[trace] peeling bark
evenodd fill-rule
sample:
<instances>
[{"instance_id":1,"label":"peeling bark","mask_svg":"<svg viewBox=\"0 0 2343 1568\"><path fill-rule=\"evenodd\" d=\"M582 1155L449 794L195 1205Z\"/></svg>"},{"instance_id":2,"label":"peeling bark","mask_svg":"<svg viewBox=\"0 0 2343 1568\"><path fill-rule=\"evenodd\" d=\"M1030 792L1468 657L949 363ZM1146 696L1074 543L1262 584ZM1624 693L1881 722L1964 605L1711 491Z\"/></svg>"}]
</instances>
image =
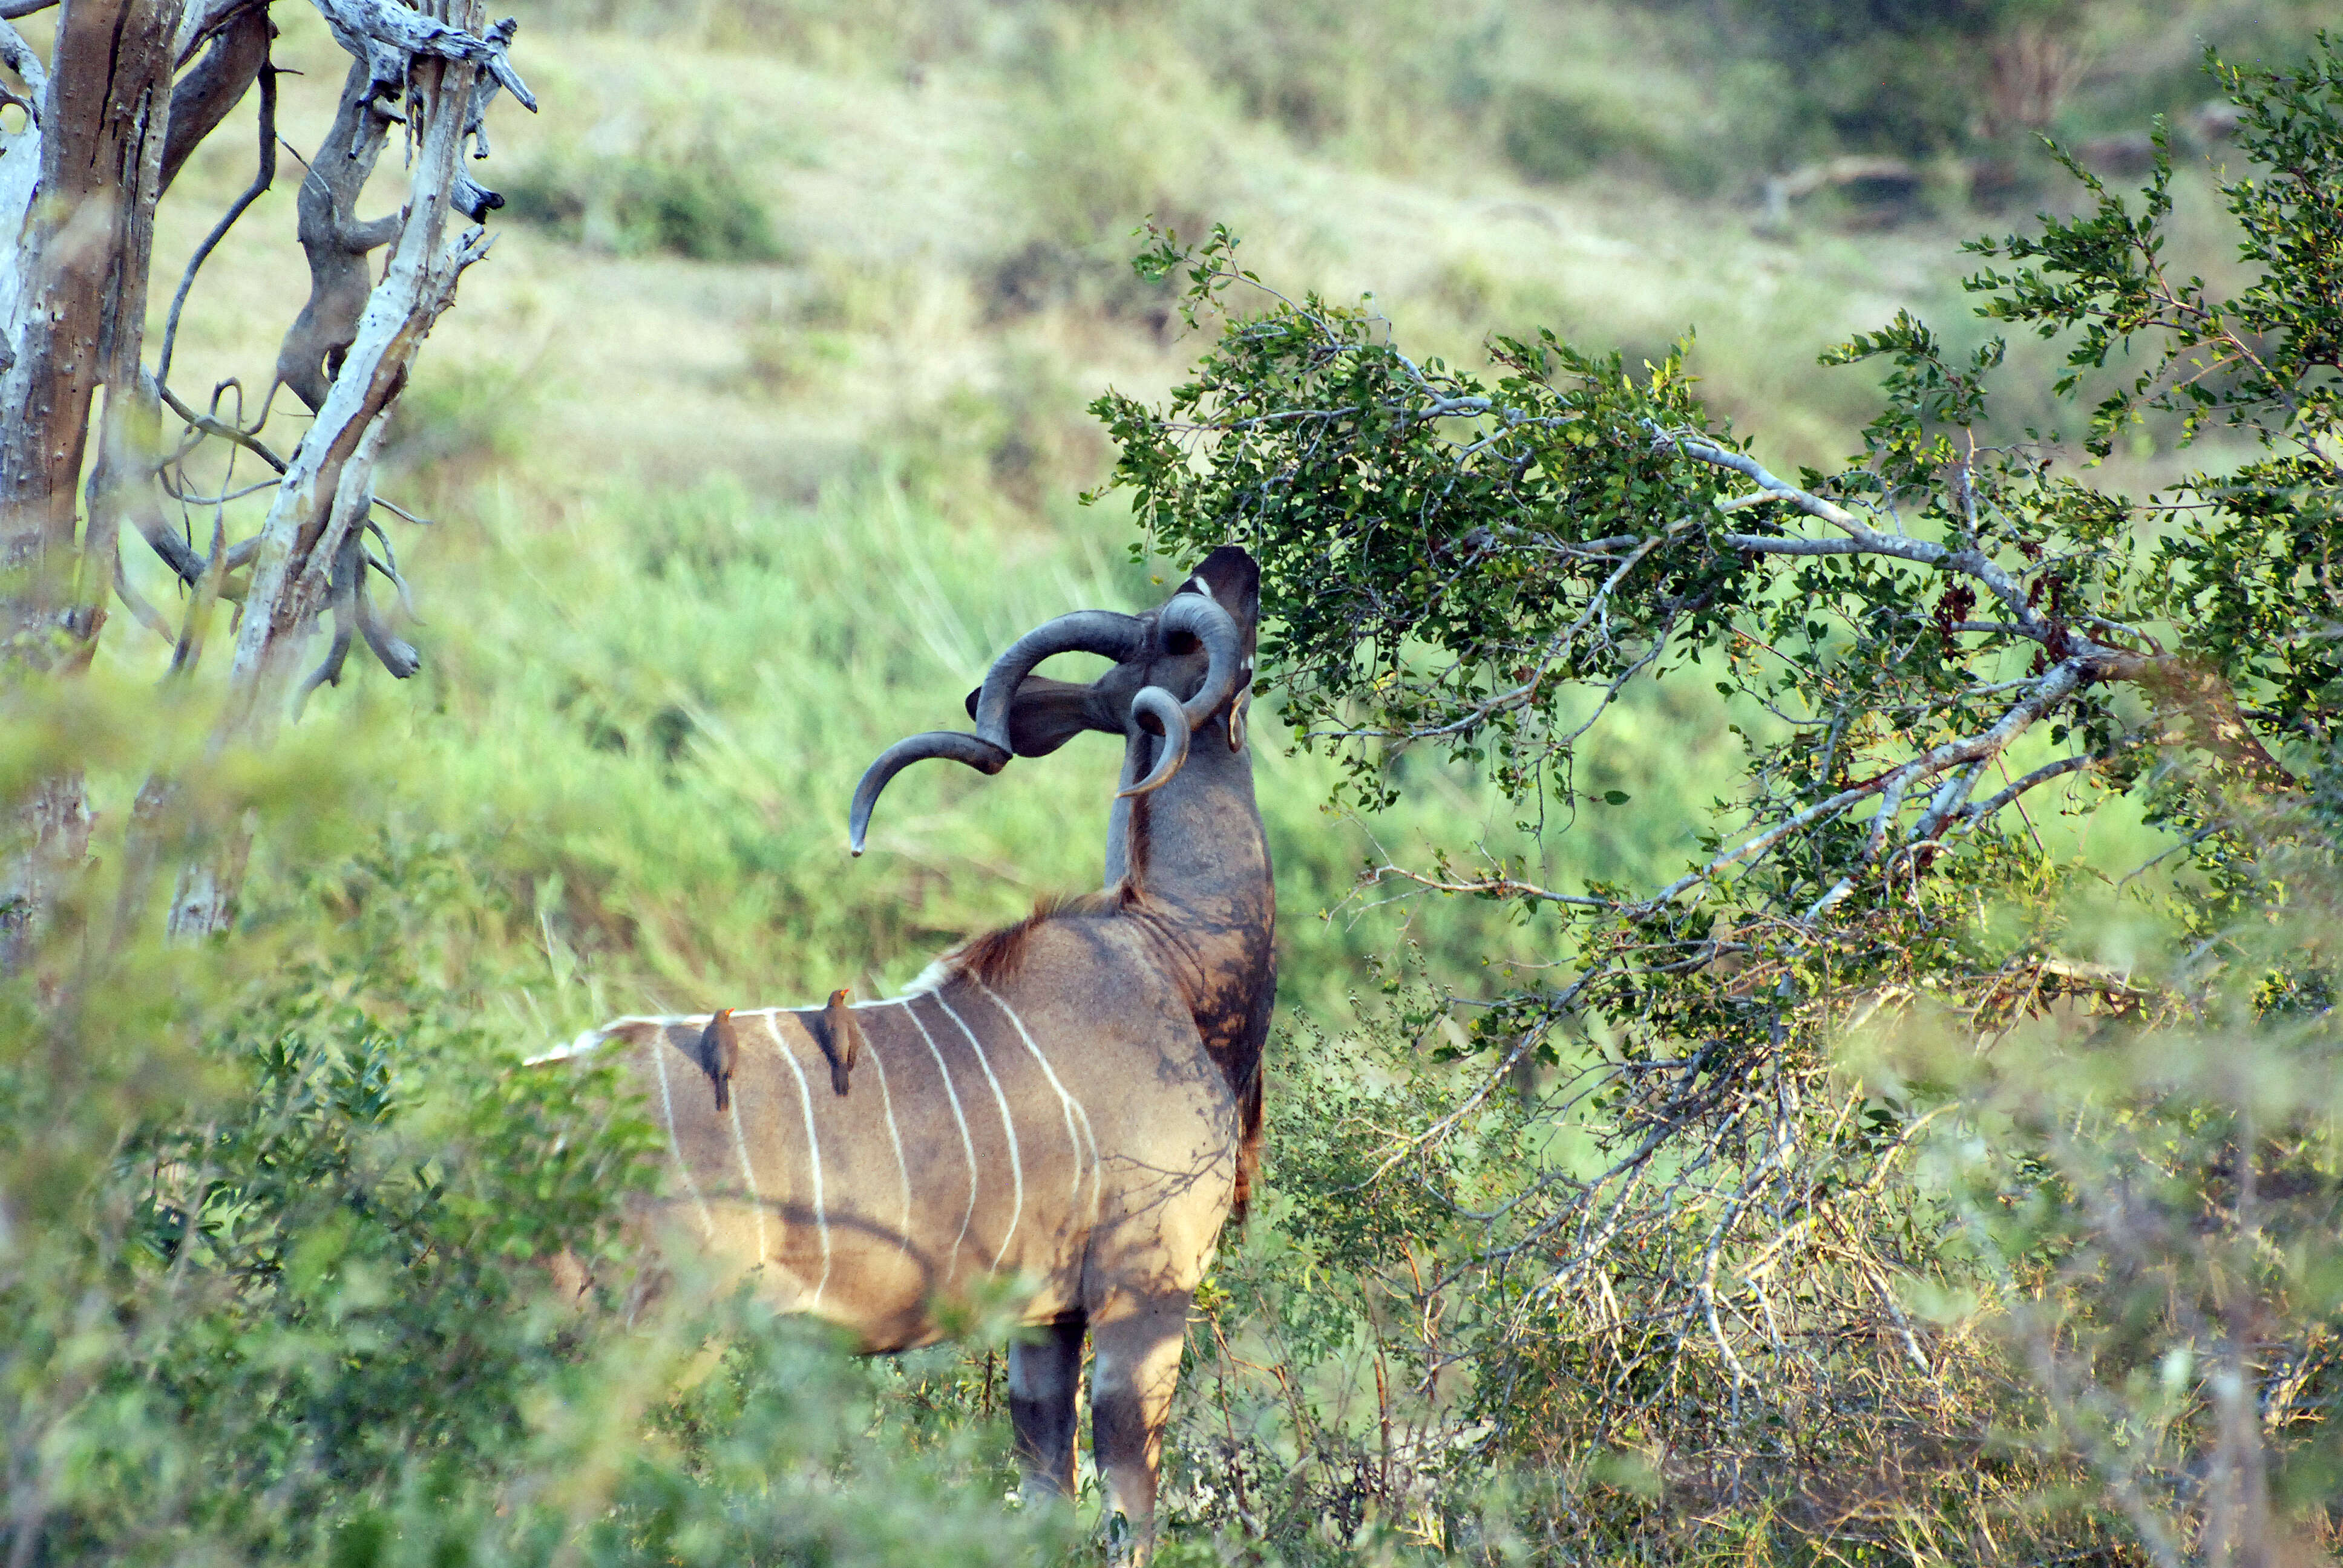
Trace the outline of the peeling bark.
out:
<instances>
[{"instance_id":1,"label":"peeling bark","mask_svg":"<svg viewBox=\"0 0 2343 1568\"><path fill-rule=\"evenodd\" d=\"M5 149L0 218L14 216L17 226L4 325L12 330L6 370L0 377L0 680L36 679L78 670L95 652L116 548L110 497L93 511L87 538L76 543L76 507L91 409L101 382L132 393L108 397L93 492L109 490L146 427L136 396L156 202L158 197L180 0L76 0L60 15L54 56L39 86L35 125ZM88 853L89 813L82 774L68 767L41 781L16 816L0 868L0 963L13 970L25 961L34 931ZM6 41L10 66L29 87L43 69L12 28Z\"/></svg>"},{"instance_id":2,"label":"peeling bark","mask_svg":"<svg viewBox=\"0 0 2343 1568\"><path fill-rule=\"evenodd\" d=\"M136 366L143 331L146 276L168 104L172 51L180 17L179 0L75 0L62 14L40 115L39 202L27 207L28 229L20 246L22 326L0 397L11 416L0 434L0 571L9 572L5 628L20 658L49 662L38 649L62 630L86 636L96 628L67 626L79 484L89 415L97 387L109 371Z\"/></svg>"},{"instance_id":3,"label":"peeling bark","mask_svg":"<svg viewBox=\"0 0 2343 1568\"><path fill-rule=\"evenodd\" d=\"M41 101L46 94L47 72L38 56L14 28L0 20L0 62L15 74L25 91L5 93L5 99L26 110L27 124L15 134L0 131L0 390L5 390L7 373L15 367L27 292L28 265L34 256L29 221L42 160Z\"/></svg>"}]
</instances>

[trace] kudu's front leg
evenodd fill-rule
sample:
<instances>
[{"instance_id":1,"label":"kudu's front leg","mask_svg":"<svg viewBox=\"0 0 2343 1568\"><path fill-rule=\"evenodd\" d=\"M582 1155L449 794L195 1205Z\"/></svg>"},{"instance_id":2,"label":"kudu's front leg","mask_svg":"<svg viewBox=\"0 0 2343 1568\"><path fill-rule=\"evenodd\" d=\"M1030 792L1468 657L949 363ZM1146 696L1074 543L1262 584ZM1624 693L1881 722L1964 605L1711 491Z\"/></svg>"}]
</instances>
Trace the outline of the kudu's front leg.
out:
<instances>
[{"instance_id":1,"label":"kudu's front leg","mask_svg":"<svg viewBox=\"0 0 2343 1568\"><path fill-rule=\"evenodd\" d=\"M1071 1499L1075 1492L1075 1442L1077 1432L1077 1401L1085 1324L1079 1319L1040 1326L1033 1342L1013 1343L1009 1353L1009 1399L1017 1455L1023 1472L1023 1493L1029 1502L1052 1495Z\"/></svg>"},{"instance_id":2,"label":"kudu's front leg","mask_svg":"<svg viewBox=\"0 0 2343 1568\"><path fill-rule=\"evenodd\" d=\"M1147 1299L1092 1320L1093 1453L1106 1488L1110 1524L1119 1512L1129 1533L1127 1544L1118 1543L1117 1561L1145 1564L1155 1546L1155 1513L1162 1439L1178 1374L1190 1296L1185 1292Z\"/></svg>"}]
</instances>

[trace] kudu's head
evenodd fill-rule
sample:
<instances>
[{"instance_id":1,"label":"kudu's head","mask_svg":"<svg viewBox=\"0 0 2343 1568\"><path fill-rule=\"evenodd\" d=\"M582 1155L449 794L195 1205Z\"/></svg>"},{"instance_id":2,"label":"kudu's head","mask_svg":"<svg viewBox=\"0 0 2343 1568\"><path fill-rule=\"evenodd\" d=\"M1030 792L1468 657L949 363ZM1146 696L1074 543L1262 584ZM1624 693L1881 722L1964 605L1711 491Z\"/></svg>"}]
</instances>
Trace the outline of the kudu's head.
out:
<instances>
[{"instance_id":1,"label":"kudu's head","mask_svg":"<svg viewBox=\"0 0 2343 1568\"><path fill-rule=\"evenodd\" d=\"M976 731L930 731L896 743L872 763L855 793L850 817L850 848L861 854L870 814L880 792L898 771L922 758L947 758L993 775L1014 757L1044 757L1087 729L1123 736L1125 758L1108 849L1106 880L1112 885L1138 868L1162 864L1161 839L1177 837L1191 855L1214 842L1266 872L1243 739L1255 648L1259 568L1247 551L1225 546L1207 558L1163 604L1138 616L1091 609L1061 616L1022 637L1001 656L967 703ZM1066 682L1031 673L1045 658L1071 651L1103 655L1115 663L1093 682ZM1209 867L1189 859L1191 871L1246 875L1253 865Z\"/></svg>"}]
</instances>

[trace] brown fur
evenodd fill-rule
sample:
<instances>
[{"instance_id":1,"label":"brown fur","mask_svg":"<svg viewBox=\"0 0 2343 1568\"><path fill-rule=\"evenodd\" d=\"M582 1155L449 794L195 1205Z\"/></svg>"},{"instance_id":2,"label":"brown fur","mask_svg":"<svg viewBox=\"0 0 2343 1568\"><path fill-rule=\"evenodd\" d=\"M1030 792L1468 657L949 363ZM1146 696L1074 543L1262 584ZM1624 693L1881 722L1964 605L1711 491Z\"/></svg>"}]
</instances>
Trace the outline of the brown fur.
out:
<instances>
[{"instance_id":1,"label":"brown fur","mask_svg":"<svg viewBox=\"0 0 2343 1568\"><path fill-rule=\"evenodd\" d=\"M969 974L988 986L1000 988L1024 967L1031 937L1041 927L1067 910L1070 901L1055 896L1044 896L1022 920L970 940L945 960L951 971Z\"/></svg>"},{"instance_id":2,"label":"brown fur","mask_svg":"<svg viewBox=\"0 0 2343 1568\"><path fill-rule=\"evenodd\" d=\"M952 973L965 973L997 990L1003 987L1023 969L1034 933L1053 920L1081 918L1117 918L1137 914L1144 909L1144 894L1128 879L1102 891L1071 897L1043 895L1023 920L970 940L944 960ZM1234 1049L1213 1049L1211 1053L1239 1102L1241 1120L1238 1166L1231 1218L1241 1228L1245 1221L1260 1167L1264 1119L1263 1046L1274 981L1251 1001L1242 1038Z\"/></svg>"},{"instance_id":3,"label":"brown fur","mask_svg":"<svg viewBox=\"0 0 2343 1568\"><path fill-rule=\"evenodd\" d=\"M1264 1087L1263 1058L1269 1016L1273 1002L1274 979L1254 1000L1254 1018L1248 1022L1246 1044L1225 1055L1216 1052L1214 1057L1238 1097L1241 1116L1238 1161L1230 1219L1242 1230L1248 1217L1250 1201L1259 1175L1264 1120Z\"/></svg>"},{"instance_id":4,"label":"brown fur","mask_svg":"<svg viewBox=\"0 0 2343 1568\"><path fill-rule=\"evenodd\" d=\"M1131 801L1131 830L1127 848L1128 860L1124 879L1127 885L1142 889L1147 885L1151 855L1150 823L1153 803L1151 796L1139 796Z\"/></svg>"}]
</instances>

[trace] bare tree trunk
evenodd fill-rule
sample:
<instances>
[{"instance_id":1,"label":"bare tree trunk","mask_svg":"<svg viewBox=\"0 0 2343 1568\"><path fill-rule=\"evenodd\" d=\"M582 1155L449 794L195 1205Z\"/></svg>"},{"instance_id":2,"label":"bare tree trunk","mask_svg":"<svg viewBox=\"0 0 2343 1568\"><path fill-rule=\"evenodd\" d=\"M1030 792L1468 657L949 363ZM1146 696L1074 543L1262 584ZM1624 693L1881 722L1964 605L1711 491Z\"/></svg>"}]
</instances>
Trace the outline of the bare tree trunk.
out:
<instances>
[{"instance_id":1,"label":"bare tree trunk","mask_svg":"<svg viewBox=\"0 0 2343 1568\"><path fill-rule=\"evenodd\" d=\"M23 130L13 134L0 128L0 392L15 387L10 373L16 366L29 279L28 267L33 256L32 202L38 186L43 153L41 110L46 94L47 70L36 53L5 21L0 21L0 62L16 75L25 91L5 90L0 101L22 108L27 116Z\"/></svg>"},{"instance_id":2,"label":"bare tree trunk","mask_svg":"<svg viewBox=\"0 0 2343 1568\"><path fill-rule=\"evenodd\" d=\"M160 194L180 0L70 0L60 15L55 47L37 104L37 185L25 190L19 172L7 195L24 196L5 325L15 328L0 394L0 679L19 680L70 672L87 663L102 624L116 547L112 507L93 508L88 538L76 541L76 501L93 402L99 384L109 386L98 477L123 474L139 460L138 378L156 201ZM21 964L29 930L85 855L89 817L79 772L65 769L41 784L17 823L0 875L0 963ZM30 52L13 40L11 64L23 79Z\"/></svg>"},{"instance_id":3,"label":"bare tree trunk","mask_svg":"<svg viewBox=\"0 0 2343 1568\"><path fill-rule=\"evenodd\" d=\"M97 385L127 365L132 387L142 343L153 220L167 124L173 46L181 14L180 0L71 0L64 8L41 109L39 186L18 259L23 283L22 329L0 397L11 416L0 436L0 567L10 570L7 631L16 656L46 664L35 648L57 630L84 641L95 628L68 623L73 596L77 490L91 407Z\"/></svg>"}]
</instances>

